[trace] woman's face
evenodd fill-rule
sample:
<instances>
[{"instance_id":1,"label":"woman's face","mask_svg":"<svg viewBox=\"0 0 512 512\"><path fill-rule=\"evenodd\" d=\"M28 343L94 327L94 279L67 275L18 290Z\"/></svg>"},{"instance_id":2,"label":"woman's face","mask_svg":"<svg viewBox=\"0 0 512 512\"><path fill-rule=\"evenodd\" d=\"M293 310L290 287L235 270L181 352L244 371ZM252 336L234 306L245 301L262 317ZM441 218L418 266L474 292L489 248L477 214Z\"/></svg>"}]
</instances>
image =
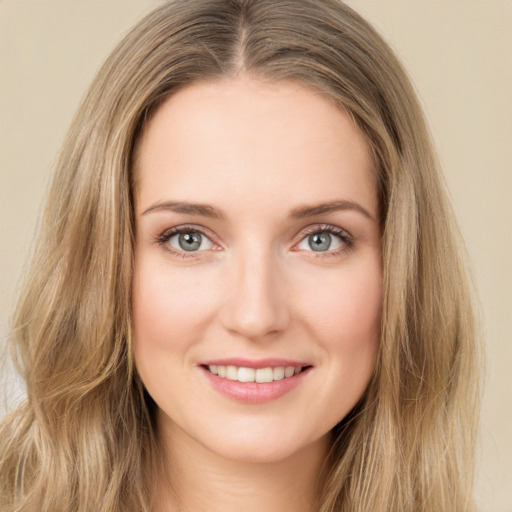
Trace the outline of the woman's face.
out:
<instances>
[{"instance_id":1,"label":"woman's face","mask_svg":"<svg viewBox=\"0 0 512 512\"><path fill-rule=\"evenodd\" d=\"M137 149L136 242L133 290L134 358L143 382L159 408L158 425L167 440L177 439L227 458L248 461L276 461L327 441L330 430L353 408L367 386L376 362L382 301L381 256L377 192L368 148L363 137L347 115L330 101L293 82L269 83L242 76L236 79L199 83L186 87L165 102L147 124Z\"/></svg>"}]
</instances>

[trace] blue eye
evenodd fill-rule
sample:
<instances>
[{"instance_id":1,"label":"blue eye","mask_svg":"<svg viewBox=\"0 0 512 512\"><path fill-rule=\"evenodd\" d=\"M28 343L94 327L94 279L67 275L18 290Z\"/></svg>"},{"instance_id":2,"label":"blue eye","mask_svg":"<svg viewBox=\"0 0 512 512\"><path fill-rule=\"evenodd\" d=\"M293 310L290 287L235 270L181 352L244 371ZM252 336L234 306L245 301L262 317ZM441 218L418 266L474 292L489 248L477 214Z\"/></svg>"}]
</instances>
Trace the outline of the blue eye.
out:
<instances>
[{"instance_id":1,"label":"blue eye","mask_svg":"<svg viewBox=\"0 0 512 512\"><path fill-rule=\"evenodd\" d=\"M317 253L337 253L343 250L352 247L353 242L350 236L342 229L331 226L320 227L316 227L315 231L304 237L297 246L300 250L316 252Z\"/></svg>"},{"instance_id":2,"label":"blue eye","mask_svg":"<svg viewBox=\"0 0 512 512\"><path fill-rule=\"evenodd\" d=\"M313 251L320 252L326 251L330 249L332 244L332 236L328 233L316 233L307 237L308 245Z\"/></svg>"},{"instance_id":3,"label":"blue eye","mask_svg":"<svg viewBox=\"0 0 512 512\"><path fill-rule=\"evenodd\" d=\"M197 252L211 249L213 245L212 241L205 235L199 231L189 228L176 228L165 233L160 237L159 242L162 244L166 244L176 252Z\"/></svg>"},{"instance_id":4,"label":"blue eye","mask_svg":"<svg viewBox=\"0 0 512 512\"><path fill-rule=\"evenodd\" d=\"M296 247L298 250L317 254L318 256L327 255L334 256L339 254L352 248L354 244L353 238L343 229L333 226L328 225L322 226L317 225L309 228L305 235ZM193 253L215 249L216 245L198 228L190 226L180 226L168 230L158 237L156 241L173 254L184 258L193 255Z\"/></svg>"}]
</instances>

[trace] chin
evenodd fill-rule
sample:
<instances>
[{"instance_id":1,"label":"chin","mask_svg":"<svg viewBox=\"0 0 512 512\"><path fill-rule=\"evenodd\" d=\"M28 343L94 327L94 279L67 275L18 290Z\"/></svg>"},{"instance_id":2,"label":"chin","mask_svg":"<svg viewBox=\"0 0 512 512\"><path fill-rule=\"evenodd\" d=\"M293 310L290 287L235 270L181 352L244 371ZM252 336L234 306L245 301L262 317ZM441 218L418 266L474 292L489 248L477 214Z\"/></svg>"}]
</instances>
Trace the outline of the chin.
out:
<instances>
[{"instance_id":1,"label":"chin","mask_svg":"<svg viewBox=\"0 0 512 512\"><path fill-rule=\"evenodd\" d=\"M328 443L330 438L330 433L326 434L318 439L308 439L296 438L291 431L287 433L282 432L271 435L265 431L260 432L246 433L234 433L228 437L224 435L213 439L209 439L204 446L222 458L236 462L244 463L265 464L277 463L293 457L300 454L322 443Z\"/></svg>"}]
</instances>

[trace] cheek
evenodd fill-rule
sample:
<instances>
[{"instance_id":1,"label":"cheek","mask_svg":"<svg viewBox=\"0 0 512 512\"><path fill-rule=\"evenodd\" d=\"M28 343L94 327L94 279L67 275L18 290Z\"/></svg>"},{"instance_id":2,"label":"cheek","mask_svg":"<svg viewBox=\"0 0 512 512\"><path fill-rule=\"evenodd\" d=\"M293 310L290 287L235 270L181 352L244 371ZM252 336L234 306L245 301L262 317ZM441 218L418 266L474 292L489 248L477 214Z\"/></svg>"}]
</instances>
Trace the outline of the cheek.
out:
<instances>
[{"instance_id":1,"label":"cheek","mask_svg":"<svg viewBox=\"0 0 512 512\"><path fill-rule=\"evenodd\" d=\"M168 266L142 261L135 267L132 296L133 320L135 336L138 340L147 339L150 333L150 340L161 340L180 339L179 332L191 332L203 322L212 306L212 299L211 292L205 284L209 282L196 272L169 272Z\"/></svg>"},{"instance_id":2,"label":"cheek","mask_svg":"<svg viewBox=\"0 0 512 512\"><path fill-rule=\"evenodd\" d=\"M307 296L303 296L302 310L306 312L305 316L307 321L316 331L318 339L335 348L345 347L357 350L367 344L376 344L379 338L382 303L382 276L379 262L377 258L370 262L360 262L356 265L351 265L327 275L322 279L317 279L307 285Z\"/></svg>"},{"instance_id":3,"label":"cheek","mask_svg":"<svg viewBox=\"0 0 512 512\"><path fill-rule=\"evenodd\" d=\"M354 258L343 265L324 273L317 272L314 277L304 275L301 280L303 293L294 295L300 298L298 305L302 314L297 317L302 319L302 326L309 334L309 338L314 340L319 350L319 375L321 382L321 387L310 390L309 403L318 405L315 418L321 418L321 428L328 431L350 412L360 399L368 385L374 370L379 347L382 301L382 275L379 254L376 250L369 257Z\"/></svg>"},{"instance_id":4,"label":"cheek","mask_svg":"<svg viewBox=\"0 0 512 512\"><path fill-rule=\"evenodd\" d=\"M169 266L142 256L136 263L133 279L132 300L133 328L133 346L135 363L144 382L149 385L157 375L171 381L175 370L174 364L186 367L190 349L200 340L201 336L213 315L213 300L212 291L204 284L210 282L195 272L171 272Z\"/></svg>"},{"instance_id":5,"label":"cheek","mask_svg":"<svg viewBox=\"0 0 512 512\"><path fill-rule=\"evenodd\" d=\"M315 339L326 363L326 372L322 375L328 409L325 426L331 428L353 408L364 392L374 371L379 346L382 304L382 276L379 257L377 253L370 258L356 260L321 278L317 275L316 283L309 282L307 286L308 296L303 299L302 311L307 311L306 324L311 337Z\"/></svg>"},{"instance_id":6,"label":"cheek","mask_svg":"<svg viewBox=\"0 0 512 512\"><path fill-rule=\"evenodd\" d=\"M354 407L364 392L373 374L377 358L380 337L382 302L382 276L379 259L374 259L371 264L362 264L346 269L330 281L324 300L318 299L317 306L316 337L328 359L330 370L325 384L330 390L329 395L331 399L333 420L336 423Z\"/></svg>"}]
</instances>

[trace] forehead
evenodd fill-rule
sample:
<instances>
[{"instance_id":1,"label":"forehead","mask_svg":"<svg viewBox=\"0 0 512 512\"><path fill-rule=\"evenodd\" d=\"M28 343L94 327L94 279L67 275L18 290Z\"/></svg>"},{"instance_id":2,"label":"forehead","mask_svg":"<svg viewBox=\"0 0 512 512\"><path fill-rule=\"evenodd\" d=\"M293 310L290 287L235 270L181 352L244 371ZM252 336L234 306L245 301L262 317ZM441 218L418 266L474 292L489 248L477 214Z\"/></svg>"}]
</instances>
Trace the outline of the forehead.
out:
<instances>
[{"instance_id":1,"label":"forehead","mask_svg":"<svg viewBox=\"0 0 512 512\"><path fill-rule=\"evenodd\" d=\"M209 202L224 199L234 200L238 196L243 204L254 202L260 205L273 199L278 202L285 196L308 202L342 199L364 201L367 208L376 215L377 197L370 153L365 139L348 115L327 98L299 84L292 82L267 82L242 76L237 78L196 83L183 88L164 102L146 125L138 145L137 156L137 185L136 202L140 208L168 193L181 200Z\"/></svg>"}]
</instances>

